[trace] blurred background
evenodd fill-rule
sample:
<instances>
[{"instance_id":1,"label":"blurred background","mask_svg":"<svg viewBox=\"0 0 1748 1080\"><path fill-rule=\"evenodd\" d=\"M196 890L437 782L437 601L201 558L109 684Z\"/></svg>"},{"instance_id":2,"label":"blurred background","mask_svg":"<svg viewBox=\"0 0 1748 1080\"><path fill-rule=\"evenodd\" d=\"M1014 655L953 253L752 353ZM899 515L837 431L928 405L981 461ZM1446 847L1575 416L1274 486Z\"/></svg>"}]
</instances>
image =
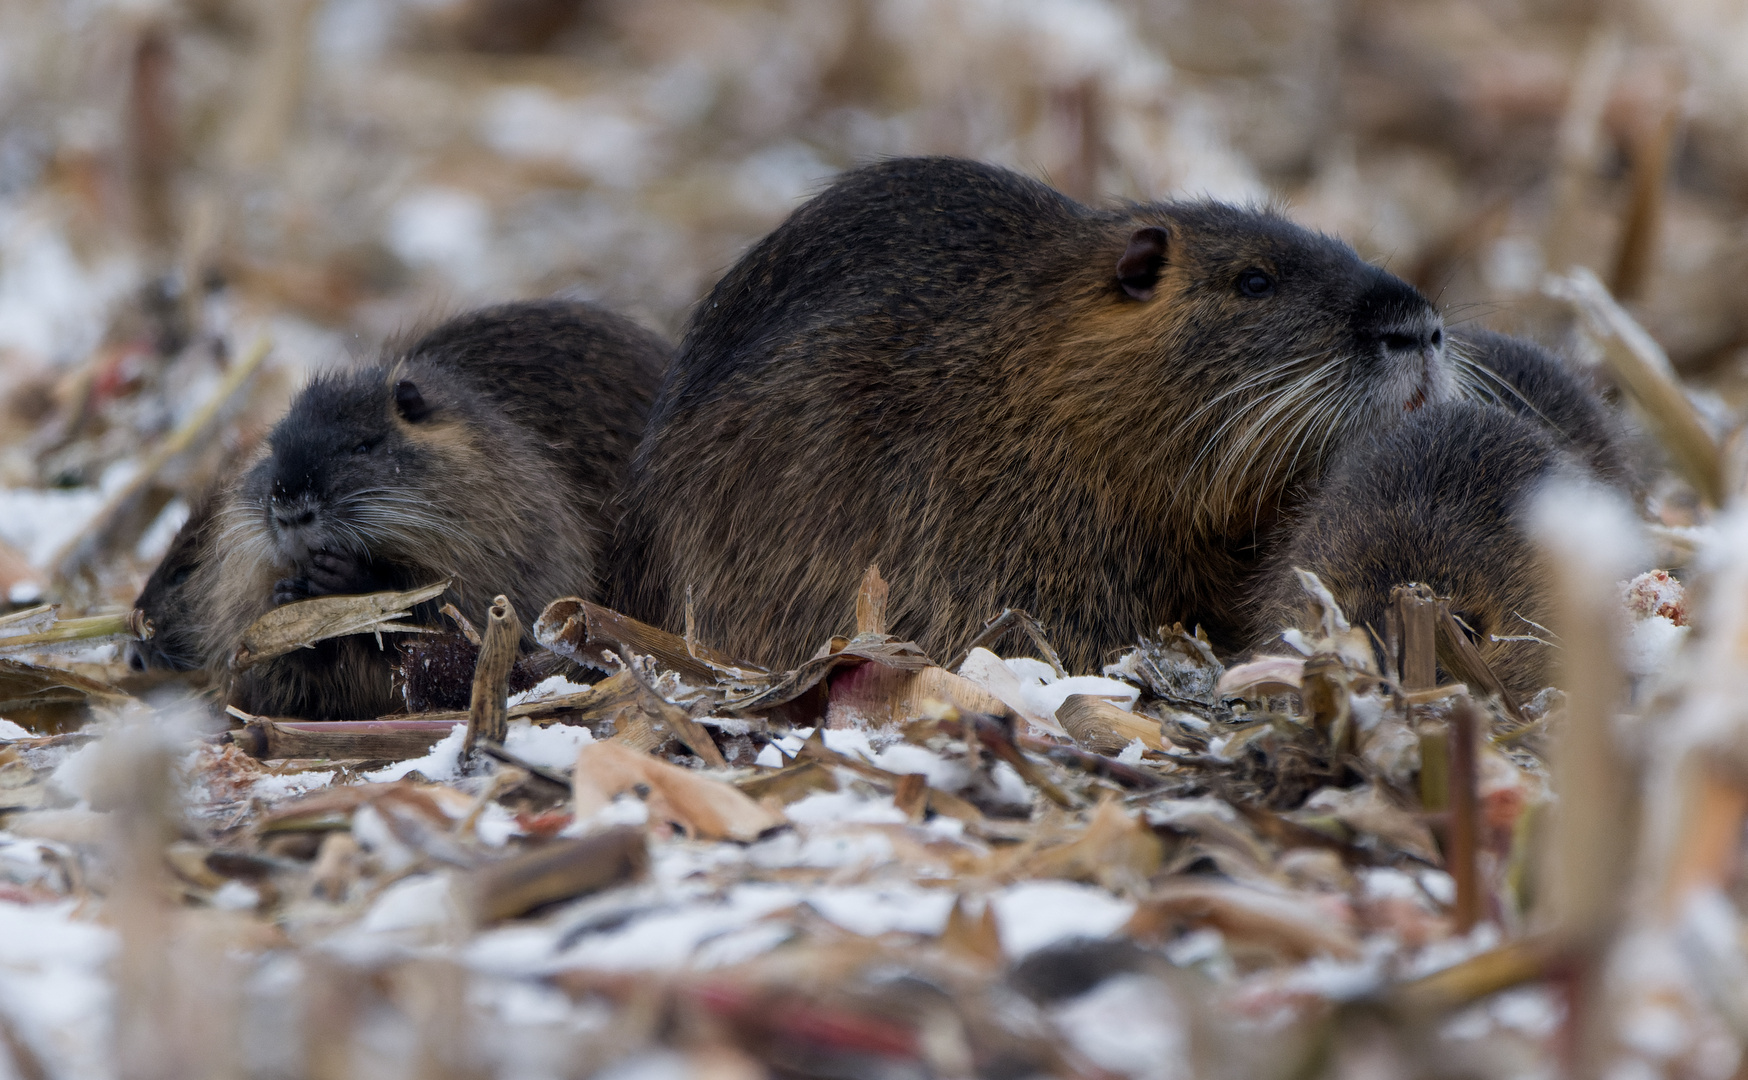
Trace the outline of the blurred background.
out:
<instances>
[{"instance_id":1,"label":"blurred background","mask_svg":"<svg viewBox=\"0 0 1748 1080\"><path fill-rule=\"evenodd\" d=\"M399 0L8 0L0 6L0 596L17 605L47 594L93 604L127 604L200 488L257 440L310 369L347 362L469 305L552 293L599 299L677 337L691 305L738 254L842 168L891 154L959 154L1010 165L1090 202L1196 196L1277 203L1298 221L1336 233L1436 297L1452 323L1471 321L1582 348L1539 286L1545 271L1589 265L1644 322L1690 381L1734 402L1747 372L1748 5L1720 0ZM199 420L233 364L264 336L275 345L267 369L207 424ZM140 463L178 429L198 436L189 451Z\"/></svg>"}]
</instances>

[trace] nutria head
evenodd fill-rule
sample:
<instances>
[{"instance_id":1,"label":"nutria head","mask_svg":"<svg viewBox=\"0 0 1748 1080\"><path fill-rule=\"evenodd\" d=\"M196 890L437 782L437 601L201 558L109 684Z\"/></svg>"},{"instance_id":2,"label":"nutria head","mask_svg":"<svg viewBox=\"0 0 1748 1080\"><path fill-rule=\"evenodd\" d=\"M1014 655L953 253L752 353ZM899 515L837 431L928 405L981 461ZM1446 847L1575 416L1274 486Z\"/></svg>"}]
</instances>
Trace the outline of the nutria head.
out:
<instances>
[{"instance_id":1,"label":"nutria head","mask_svg":"<svg viewBox=\"0 0 1748 1080\"><path fill-rule=\"evenodd\" d=\"M1378 431L1425 404L1459 397L1460 383L1448 359L1443 321L1430 303L1408 283L1365 261L1341 241L1302 228L1271 211L1203 203L1133 207L1123 223L1106 227L1123 246L1104 276L1103 302L1082 306L1108 352L1135 354L1115 367L1133 376L1152 368L1158 383L1147 402L1158 414L1150 424L1127 408L1131 421L1159 441L1152 457L1178 471L1171 501L1188 519L1228 534L1236 522L1256 523L1293 484L1314 477L1327 453L1354 437Z\"/></svg>"},{"instance_id":2,"label":"nutria head","mask_svg":"<svg viewBox=\"0 0 1748 1080\"><path fill-rule=\"evenodd\" d=\"M314 595L361 592L426 584L478 561L489 540L479 534L505 521L505 501L529 501L533 496L492 484L494 463L516 453L527 439L490 408L429 368L414 370L404 364L319 376L301 393L268 438L269 454L244 478L239 504L244 518L238 532L288 574L275 589L275 604ZM526 460L526 469L539 474L541 460Z\"/></svg>"}]
</instances>

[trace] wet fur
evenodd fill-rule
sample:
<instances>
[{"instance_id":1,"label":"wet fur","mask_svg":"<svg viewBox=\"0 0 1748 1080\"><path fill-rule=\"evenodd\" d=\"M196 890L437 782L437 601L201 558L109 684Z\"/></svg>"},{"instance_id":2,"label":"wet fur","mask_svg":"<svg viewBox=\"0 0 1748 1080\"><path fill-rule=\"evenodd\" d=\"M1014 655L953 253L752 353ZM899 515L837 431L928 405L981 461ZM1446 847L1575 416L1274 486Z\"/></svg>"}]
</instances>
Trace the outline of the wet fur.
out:
<instances>
[{"instance_id":1,"label":"wet fur","mask_svg":"<svg viewBox=\"0 0 1748 1080\"><path fill-rule=\"evenodd\" d=\"M431 623L446 600L479 622L496 593L508 594L526 628L550 599L596 593L599 553L618 511L614 499L668 356L665 343L630 322L590 305L543 301L508 305L457 317L379 366L317 377L269 436L267 455L250 468L219 515L222 556L205 582L207 662L221 672L247 624L273 606L309 596L414 587L453 577L451 590L415 617ZM393 641L357 636L329 641L253 668L232 680L231 699L250 713L356 720L401 708L392 677ZM395 398L403 379L417 387L422 412L410 419ZM308 526L289 527L283 519L308 511Z\"/></svg>"},{"instance_id":2,"label":"wet fur","mask_svg":"<svg viewBox=\"0 0 1748 1080\"><path fill-rule=\"evenodd\" d=\"M1252 636L1258 647L1270 648L1283 627L1306 625L1309 603L1292 568L1315 571L1353 622L1382 634L1389 595L1396 585L1419 581L1446 597L1475 634L1481 654L1514 692L1532 693L1550 682L1554 652L1538 641L1494 641L1493 636L1542 636L1551 611L1546 570L1521 521L1527 499L1554 478L1589 479L1629 496L1636 485L1618 420L1584 380L1556 356L1527 341L1487 332L1458 336L1451 347L1483 402L1445 404L1410 415L1394 430L1350 447L1334 459L1328 479L1296 516L1285 544L1253 587Z\"/></svg>"},{"instance_id":3,"label":"wet fur","mask_svg":"<svg viewBox=\"0 0 1748 1080\"><path fill-rule=\"evenodd\" d=\"M1382 425L1415 401L1455 395L1433 335L1416 371L1381 352L1381 333L1396 327L1432 335L1437 315L1411 287L1359 259L1344 243L1303 230L1275 214L1208 203L1140 205L1096 211L1010 171L955 159L902 159L851 172L753 248L701 303L666 379L632 471L609 602L674 631L683 627L686 587L694 588L699 639L759 663L789 665L850 624L857 579L875 561L890 582L889 628L943 660L1005 605L1039 616L1071 668L1084 671L1162 622L1200 622L1218 635L1238 629L1237 586L1260 559L1261 537L1334 446ZM1156 281L1140 300L1117 275L1128 246L1150 225L1170 235ZM1253 265L1278 277L1278 293L1265 301L1238 296L1233 279Z\"/></svg>"}]
</instances>

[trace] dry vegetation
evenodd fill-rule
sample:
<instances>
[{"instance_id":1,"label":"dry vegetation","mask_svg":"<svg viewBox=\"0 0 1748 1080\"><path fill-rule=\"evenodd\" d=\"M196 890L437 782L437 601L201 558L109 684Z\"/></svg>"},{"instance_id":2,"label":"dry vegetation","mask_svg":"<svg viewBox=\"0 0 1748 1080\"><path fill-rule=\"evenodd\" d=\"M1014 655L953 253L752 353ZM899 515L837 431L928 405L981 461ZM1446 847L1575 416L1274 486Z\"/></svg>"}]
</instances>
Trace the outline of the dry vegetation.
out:
<instances>
[{"instance_id":1,"label":"dry vegetation","mask_svg":"<svg viewBox=\"0 0 1748 1080\"><path fill-rule=\"evenodd\" d=\"M1748 538L1737 422L1748 391L1748 13L1721 0L843 0L191 0L102 5L16 0L0 7L0 599L0 711L10 719L0 753L0 1058L16 1077L1064 1076L1737 1076L1748 1068L1748 969L1740 860L1748 790ZM885 584L871 572L858 603L858 631L795 672L764 672L574 600L538 612L478 611L470 711L350 726L219 715L198 687L129 675L114 648L132 599L195 494L257 442L305 375L478 302L559 293L598 298L673 334L716 274L839 168L901 153L952 153L1014 165L1087 200L1192 194L1278 202L1410 278L1459 321L1533 335L1593 364L1598 382L1640 420L1656 480L1639 524L1578 503L1548 512L1565 686L1522 703L1500 693L1437 601L1404 592L1391 619L1387 671L1332 606L1278 658L1227 668L1195 634L1167 627L1097 675L981 652L932 659L884 634ZM310 601L248 638L250 657L395 620L410 601L390 595L351 605ZM554 654L600 665L599 682L507 697L518 619ZM1049 658L1048 634L1013 618L983 644ZM1644 541L1665 574L1620 587ZM1437 687L1434 656L1462 680Z\"/></svg>"}]
</instances>

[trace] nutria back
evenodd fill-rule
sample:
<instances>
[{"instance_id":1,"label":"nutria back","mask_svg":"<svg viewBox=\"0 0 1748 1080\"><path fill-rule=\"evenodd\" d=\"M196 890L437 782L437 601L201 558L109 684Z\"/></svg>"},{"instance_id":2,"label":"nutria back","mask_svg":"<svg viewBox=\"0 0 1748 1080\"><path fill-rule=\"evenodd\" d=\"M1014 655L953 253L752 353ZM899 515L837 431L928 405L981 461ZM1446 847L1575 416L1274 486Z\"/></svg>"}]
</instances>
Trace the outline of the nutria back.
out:
<instances>
[{"instance_id":1,"label":"nutria back","mask_svg":"<svg viewBox=\"0 0 1748 1080\"><path fill-rule=\"evenodd\" d=\"M700 639L756 662L789 665L850 624L857 579L875 561L890 582L889 627L943 660L1005 605L1042 618L1067 662L1081 671L1158 625L1181 619L1229 636L1239 626L1238 584L1257 563L1268 527L1334 447L1427 402L1454 396L1438 314L1410 285L1363 261L1347 246L1267 212L1199 202L1094 210L1006 169L953 159L899 159L848 173L748 252L700 304L663 386L632 470L609 598L630 613L677 631L692 587Z\"/></svg>"},{"instance_id":2,"label":"nutria back","mask_svg":"<svg viewBox=\"0 0 1748 1080\"><path fill-rule=\"evenodd\" d=\"M267 454L244 474L221 514L220 553L203 605L208 663L222 670L247 624L273 606L312 596L409 588L451 578L450 590L414 617L436 623L436 607L447 600L478 621L497 593L508 595L527 626L554 597L596 594L600 553L618 512L615 499L668 356L666 344L629 321L592 305L551 301L505 305L454 318L375 366L318 377L300 394L267 439ZM232 682L232 697L246 711L332 719L370 717L398 709L389 656L369 636L334 640L252 668Z\"/></svg>"}]
</instances>

